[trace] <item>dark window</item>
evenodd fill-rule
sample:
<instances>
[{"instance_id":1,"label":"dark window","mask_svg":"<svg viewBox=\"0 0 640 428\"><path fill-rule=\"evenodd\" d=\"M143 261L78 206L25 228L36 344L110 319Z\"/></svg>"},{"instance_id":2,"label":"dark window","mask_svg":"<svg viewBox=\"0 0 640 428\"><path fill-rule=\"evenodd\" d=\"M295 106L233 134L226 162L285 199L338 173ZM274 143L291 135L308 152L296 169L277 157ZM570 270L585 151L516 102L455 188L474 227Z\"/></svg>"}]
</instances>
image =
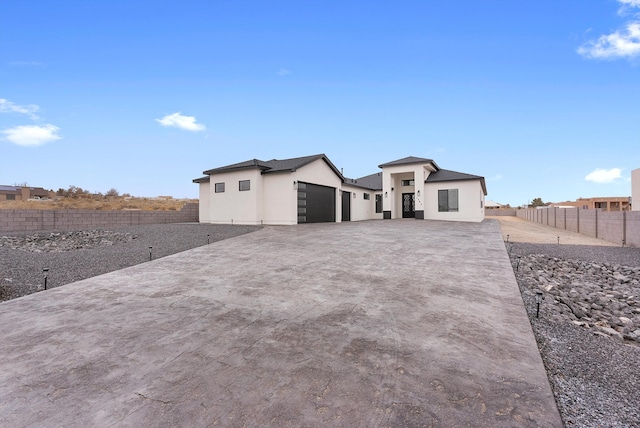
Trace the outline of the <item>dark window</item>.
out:
<instances>
[{"instance_id":1,"label":"dark window","mask_svg":"<svg viewBox=\"0 0 640 428\"><path fill-rule=\"evenodd\" d=\"M7 194L6 196L6 200L14 200L16 199L16 195L14 194Z\"/></svg>"},{"instance_id":2,"label":"dark window","mask_svg":"<svg viewBox=\"0 0 640 428\"><path fill-rule=\"evenodd\" d=\"M376 208L375 212L378 213L382 213L382 195L380 194L376 194L375 197Z\"/></svg>"},{"instance_id":3,"label":"dark window","mask_svg":"<svg viewBox=\"0 0 640 428\"><path fill-rule=\"evenodd\" d=\"M458 212L458 189L449 189L445 190L438 190L438 212Z\"/></svg>"},{"instance_id":4,"label":"dark window","mask_svg":"<svg viewBox=\"0 0 640 428\"><path fill-rule=\"evenodd\" d=\"M225 183L223 182L221 183L215 183L215 193L220 193L225 192Z\"/></svg>"},{"instance_id":5,"label":"dark window","mask_svg":"<svg viewBox=\"0 0 640 428\"><path fill-rule=\"evenodd\" d=\"M363 193L363 196L365 200L370 200L370 194L366 193Z\"/></svg>"},{"instance_id":6,"label":"dark window","mask_svg":"<svg viewBox=\"0 0 640 428\"><path fill-rule=\"evenodd\" d=\"M243 181L239 181L239 191L249 191L250 189L250 180L241 180Z\"/></svg>"},{"instance_id":7,"label":"dark window","mask_svg":"<svg viewBox=\"0 0 640 428\"><path fill-rule=\"evenodd\" d=\"M401 185L404 186L414 186L415 182L413 179L411 180L401 180Z\"/></svg>"}]
</instances>

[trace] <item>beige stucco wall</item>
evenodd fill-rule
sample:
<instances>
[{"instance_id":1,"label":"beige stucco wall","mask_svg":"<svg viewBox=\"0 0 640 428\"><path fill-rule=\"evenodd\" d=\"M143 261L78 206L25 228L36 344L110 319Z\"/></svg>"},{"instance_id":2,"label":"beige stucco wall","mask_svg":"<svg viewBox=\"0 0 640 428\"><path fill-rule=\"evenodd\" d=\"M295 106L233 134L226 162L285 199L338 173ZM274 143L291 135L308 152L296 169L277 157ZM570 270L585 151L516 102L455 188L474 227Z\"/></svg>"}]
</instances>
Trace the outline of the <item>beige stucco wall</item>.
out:
<instances>
[{"instance_id":1,"label":"beige stucco wall","mask_svg":"<svg viewBox=\"0 0 640 428\"><path fill-rule=\"evenodd\" d=\"M375 219L382 219L383 215L382 213L375 213L375 194L382 194L382 192L378 191L369 190L359 187L343 184L341 189L351 193L351 221L357 221ZM365 193L369 194L370 200L363 199Z\"/></svg>"},{"instance_id":2,"label":"beige stucco wall","mask_svg":"<svg viewBox=\"0 0 640 428\"><path fill-rule=\"evenodd\" d=\"M341 200L339 192L341 185L341 180L321 158L291 173L287 172L266 174L262 176L264 180L263 204L264 210L264 220L266 224L274 224L278 225L297 224L297 187L293 183L299 181L331 187L335 189L334 194L336 211L335 215L337 223L341 221Z\"/></svg>"},{"instance_id":3,"label":"beige stucco wall","mask_svg":"<svg viewBox=\"0 0 640 428\"><path fill-rule=\"evenodd\" d=\"M262 210L260 202L262 195L262 189L260 171L256 169L247 169L238 171L215 174L210 176L209 195L209 215L204 214L210 223L237 224L259 224L262 216ZM250 180L250 191L239 191L239 181ZM215 193L215 183L225 183L225 191L220 193Z\"/></svg>"},{"instance_id":4,"label":"beige stucco wall","mask_svg":"<svg viewBox=\"0 0 640 428\"><path fill-rule=\"evenodd\" d=\"M632 204L632 211L640 211L640 168L631 171L631 182Z\"/></svg>"},{"instance_id":5,"label":"beige stucco wall","mask_svg":"<svg viewBox=\"0 0 640 428\"><path fill-rule=\"evenodd\" d=\"M207 224L210 220L209 216L210 214L210 182L200 182L199 185L199 221Z\"/></svg>"},{"instance_id":6,"label":"beige stucco wall","mask_svg":"<svg viewBox=\"0 0 640 428\"><path fill-rule=\"evenodd\" d=\"M412 164L387 167L383 168L383 211L391 211L391 219L402 218L402 193L414 193L415 211L424 211L426 216L425 194L424 183L430 173L423 164ZM415 186L402 186L402 180L414 180ZM416 194L419 189L420 195Z\"/></svg>"},{"instance_id":7,"label":"beige stucco wall","mask_svg":"<svg viewBox=\"0 0 640 428\"><path fill-rule=\"evenodd\" d=\"M479 180L466 180L462 181L425 183L425 200L426 204L425 217L427 219L454 221L481 222L484 218L484 194ZM458 189L458 198L459 210L456 212L438 212L438 190L444 190L446 189Z\"/></svg>"}]
</instances>

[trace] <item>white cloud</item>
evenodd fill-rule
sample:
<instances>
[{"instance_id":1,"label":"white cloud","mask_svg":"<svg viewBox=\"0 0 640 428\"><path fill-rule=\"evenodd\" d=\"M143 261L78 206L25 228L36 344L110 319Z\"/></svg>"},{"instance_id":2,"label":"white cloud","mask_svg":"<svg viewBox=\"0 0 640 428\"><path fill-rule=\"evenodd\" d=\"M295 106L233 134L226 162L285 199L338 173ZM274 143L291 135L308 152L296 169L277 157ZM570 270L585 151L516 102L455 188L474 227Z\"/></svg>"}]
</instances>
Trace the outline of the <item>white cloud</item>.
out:
<instances>
[{"instance_id":1,"label":"white cloud","mask_svg":"<svg viewBox=\"0 0 640 428\"><path fill-rule=\"evenodd\" d=\"M623 6L636 7L640 8L640 0L619 0L617 1L623 5Z\"/></svg>"},{"instance_id":2,"label":"white cloud","mask_svg":"<svg viewBox=\"0 0 640 428\"><path fill-rule=\"evenodd\" d=\"M202 131L206 129L205 125L196 123L196 118L192 116L184 116L179 112L167 115L160 119L154 119L164 127L176 127L181 129L195 132Z\"/></svg>"},{"instance_id":3,"label":"white cloud","mask_svg":"<svg viewBox=\"0 0 640 428\"><path fill-rule=\"evenodd\" d=\"M621 178L621 168L614 168L607 170L598 168L593 171L584 177L586 181L591 181L597 183L611 183L620 178Z\"/></svg>"},{"instance_id":4,"label":"white cloud","mask_svg":"<svg viewBox=\"0 0 640 428\"><path fill-rule=\"evenodd\" d=\"M589 41L578 48L577 51L580 55L590 59L602 59L633 58L640 55L640 13L635 12L635 18L629 22L622 28L618 29L610 34L602 35L596 40ZM629 10L633 8L640 8L640 0L618 0L621 6L617 13L622 16L627 15Z\"/></svg>"},{"instance_id":5,"label":"white cloud","mask_svg":"<svg viewBox=\"0 0 640 428\"><path fill-rule=\"evenodd\" d=\"M0 113L19 113L28 115L32 119L36 119L38 118L35 113L39 110L39 106L33 104L25 105L19 105L12 102L6 99L0 98Z\"/></svg>"},{"instance_id":6,"label":"white cloud","mask_svg":"<svg viewBox=\"0 0 640 428\"><path fill-rule=\"evenodd\" d=\"M595 59L607 59L625 57L633 58L640 55L640 22L635 22L627 25L624 30L619 30L607 35L600 36L596 41L592 41L582 45L578 48L577 52L585 57Z\"/></svg>"},{"instance_id":7,"label":"white cloud","mask_svg":"<svg viewBox=\"0 0 640 428\"><path fill-rule=\"evenodd\" d=\"M18 126L1 131L2 133L6 135L6 139L15 144L22 146L28 146L33 147L40 146L49 142L63 138L56 134L60 129L52 124L42 125L30 125Z\"/></svg>"}]
</instances>

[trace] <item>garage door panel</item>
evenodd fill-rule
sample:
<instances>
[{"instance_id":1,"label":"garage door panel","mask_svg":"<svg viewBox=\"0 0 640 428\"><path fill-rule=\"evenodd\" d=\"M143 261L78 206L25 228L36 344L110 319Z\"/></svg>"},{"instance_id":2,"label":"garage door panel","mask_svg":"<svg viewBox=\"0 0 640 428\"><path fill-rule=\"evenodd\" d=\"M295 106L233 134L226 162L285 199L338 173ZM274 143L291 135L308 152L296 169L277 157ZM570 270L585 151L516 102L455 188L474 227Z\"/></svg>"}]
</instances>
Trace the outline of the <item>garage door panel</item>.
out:
<instances>
[{"instance_id":1,"label":"garage door panel","mask_svg":"<svg viewBox=\"0 0 640 428\"><path fill-rule=\"evenodd\" d=\"M335 222L335 188L308 183L298 182L298 223Z\"/></svg>"}]
</instances>

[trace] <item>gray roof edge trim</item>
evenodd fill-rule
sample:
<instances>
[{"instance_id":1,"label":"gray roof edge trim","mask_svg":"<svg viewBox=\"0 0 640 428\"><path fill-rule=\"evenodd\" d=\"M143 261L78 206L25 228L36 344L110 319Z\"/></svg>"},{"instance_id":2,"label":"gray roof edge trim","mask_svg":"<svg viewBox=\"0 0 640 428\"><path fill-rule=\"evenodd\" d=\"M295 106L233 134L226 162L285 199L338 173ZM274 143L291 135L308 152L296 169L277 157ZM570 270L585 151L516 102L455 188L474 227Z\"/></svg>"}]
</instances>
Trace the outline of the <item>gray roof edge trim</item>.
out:
<instances>
[{"instance_id":1,"label":"gray roof edge trim","mask_svg":"<svg viewBox=\"0 0 640 428\"><path fill-rule=\"evenodd\" d=\"M209 170L203 171L203 174L210 175L241 170L250 169L260 169L265 170L270 168L262 165L253 165L246 165L234 167L222 167L216 168Z\"/></svg>"}]
</instances>

